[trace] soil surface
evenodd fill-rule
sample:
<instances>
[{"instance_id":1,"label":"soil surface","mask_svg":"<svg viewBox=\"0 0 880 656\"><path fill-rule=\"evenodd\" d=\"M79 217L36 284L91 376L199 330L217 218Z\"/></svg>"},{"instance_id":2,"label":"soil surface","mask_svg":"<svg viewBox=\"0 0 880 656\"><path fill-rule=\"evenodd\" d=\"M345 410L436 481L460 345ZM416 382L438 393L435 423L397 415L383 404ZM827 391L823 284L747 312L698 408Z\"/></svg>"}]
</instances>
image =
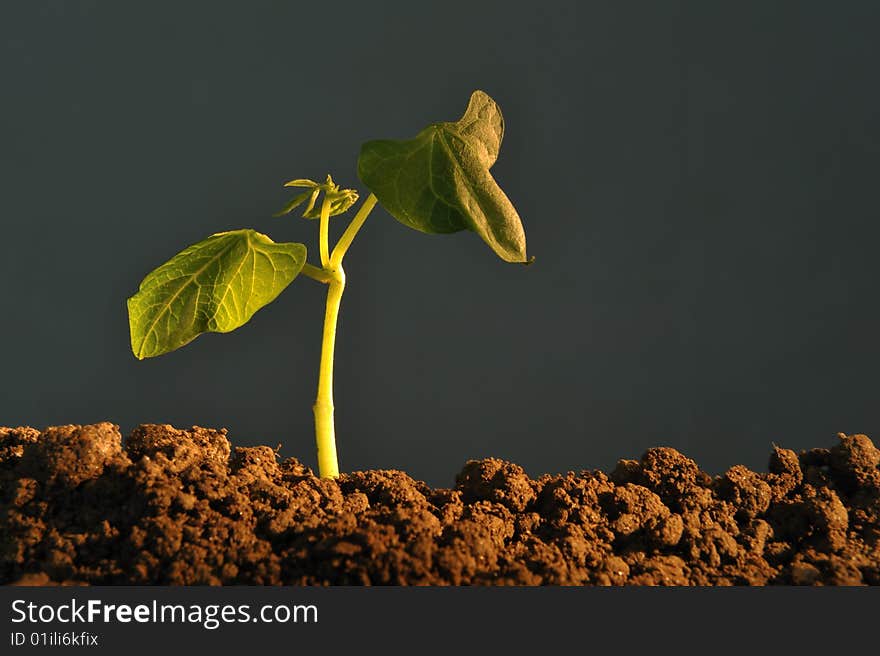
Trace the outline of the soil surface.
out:
<instances>
[{"instance_id":1,"label":"soil surface","mask_svg":"<svg viewBox=\"0 0 880 656\"><path fill-rule=\"evenodd\" d=\"M652 448L638 460L621 460L611 474L595 471L529 478L518 465L494 459L467 462L452 489L433 489L398 470L347 473L336 480L321 480L294 458L280 461L271 447L231 448L224 430L143 424L123 443L117 425L55 426L41 432L31 428L0 428L0 584L598 584L603 585L880 584L880 452L865 435L840 435L835 445L798 453L776 447L769 458L769 473L755 473L738 464L716 478L701 471L695 462L671 448Z\"/></svg>"}]
</instances>

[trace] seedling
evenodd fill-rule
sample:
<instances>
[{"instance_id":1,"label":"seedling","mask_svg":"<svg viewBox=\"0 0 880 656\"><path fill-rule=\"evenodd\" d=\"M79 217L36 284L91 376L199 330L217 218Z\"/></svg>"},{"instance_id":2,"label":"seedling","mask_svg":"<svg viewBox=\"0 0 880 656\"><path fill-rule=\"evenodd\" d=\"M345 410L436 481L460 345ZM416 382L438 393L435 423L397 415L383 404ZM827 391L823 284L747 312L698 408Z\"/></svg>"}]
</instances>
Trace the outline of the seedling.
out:
<instances>
[{"instance_id":1,"label":"seedling","mask_svg":"<svg viewBox=\"0 0 880 656\"><path fill-rule=\"evenodd\" d=\"M338 476L333 410L333 365L337 320L346 279L342 264L351 244L377 202L402 224L426 233L439 234L470 230L478 234L503 261L527 263L524 231L518 213L489 172L498 155L504 126L500 108L486 93L475 91L461 120L431 124L412 139L369 141L362 146L358 161L358 175L370 192L331 251L329 241L329 218L346 213L359 199L356 190L340 188L328 174L323 184L302 178L289 181L285 186L304 189L275 216L284 216L305 203L304 218L318 220L320 266L308 264L306 246L299 243L277 243L251 228L218 233L187 248L146 276L128 303L132 351L139 360L160 355L182 347L204 332L229 332L247 323L256 311L273 301L300 273L328 286L317 394L314 410L319 472L322 477Z\"/></svg>"}]
</instances>

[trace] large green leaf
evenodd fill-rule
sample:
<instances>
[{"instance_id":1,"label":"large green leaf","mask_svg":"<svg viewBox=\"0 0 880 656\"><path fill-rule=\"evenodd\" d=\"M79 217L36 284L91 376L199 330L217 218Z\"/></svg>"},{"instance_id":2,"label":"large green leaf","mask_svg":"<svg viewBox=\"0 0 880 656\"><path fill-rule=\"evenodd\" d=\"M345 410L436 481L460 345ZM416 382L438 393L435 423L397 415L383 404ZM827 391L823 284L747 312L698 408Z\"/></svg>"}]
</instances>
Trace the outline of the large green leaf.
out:
<instances>
[{"instance_id":1,"label":"large green leaf","mask_svg":"<svg viewBox=\"0 0 880 656\"><path fill-rule=\"evenodd\" d=\"M525 236L520 217L489 171L497 158L503 134L503 119L497 104L483 91L475 91L463 116L459 121L432 124L411 140L382 140L366 142L362 147L358 162L359 177L388 212L403 224L426 233L449 233L467 229L474 231L504 260L511 262L527 262Z\"/></svg>"},{"instance_id":2,"label":"large green leaf","mask_svg":"<svg viewBox=\"0 0 880 656\"><path fill-rule=\"evenodd\" d=\"M266 236L249 228L216 234L186 249L152 272L142 282L137 293L128 300L128 306L132 351L138 359L160 355L185 345L204 332L229 332L245 324L257 310L271 302L301 271L306 259L306 247L298 243L276 243Z\"/></svg>"}]
</instances>

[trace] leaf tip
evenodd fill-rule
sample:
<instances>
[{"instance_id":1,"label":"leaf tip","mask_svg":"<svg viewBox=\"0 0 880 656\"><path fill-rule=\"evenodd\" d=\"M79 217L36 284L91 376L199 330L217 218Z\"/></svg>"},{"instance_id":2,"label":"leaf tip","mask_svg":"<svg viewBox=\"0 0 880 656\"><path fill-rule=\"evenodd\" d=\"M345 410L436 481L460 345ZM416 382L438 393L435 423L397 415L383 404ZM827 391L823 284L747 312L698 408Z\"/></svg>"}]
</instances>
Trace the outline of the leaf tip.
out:
<instances>
[{"instance_id":1,"label":"leaf tip","mask_svg":"<svg viewBox=\"0 0 880 656\"><path fill-rule=\"evenodd\" d=\"M131 325L131 351L135 358L139 361L143 360L147 357L144 353L144 340L141 340L139 344L136 342L135 327Z\"/></svg>"}]
</instances>

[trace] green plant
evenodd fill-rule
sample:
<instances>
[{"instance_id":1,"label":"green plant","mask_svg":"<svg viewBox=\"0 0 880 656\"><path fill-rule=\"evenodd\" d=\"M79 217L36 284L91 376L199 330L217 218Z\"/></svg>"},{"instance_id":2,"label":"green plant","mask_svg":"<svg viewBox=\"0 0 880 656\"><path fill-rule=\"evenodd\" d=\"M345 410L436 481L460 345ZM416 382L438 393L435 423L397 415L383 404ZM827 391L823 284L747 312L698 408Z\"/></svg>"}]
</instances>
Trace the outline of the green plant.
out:
<instances>
[{"instance_id":1,"label":"green plant","mask_svg":"<svg viewBox=\"0 0 880 656\"><path fill-rule=\"evenodd\" d=\"M503 119L497 104L484 92L475 91L460 121L431 124L412 139L371 141L363 144L358 161L358 175L371 192L331 251L329 241L329 219L350 209L358 199L357 191L339 188L328 174L324 183L299 178L284 185L305 189L275 216L286 215L305 202L304 218L319 220L320 267L307 263L306 246L298 243L276 243L258 231L243 229L215 234L184 250L146 276L128 303L132 351L138 359L154 357L182 347L204 332L229 332L245 324L258 310L272 301L301 273L328 286L317 397L314 409L319 471L322 477L338 476L333 411L333 364L337 319L346 279L342 264L350 245L377 202L402 224L420 231L435 234L470 230L477 233L504 261L527 263L524 232L518 213L488 171L497 159L503 133Z\"/></svg>"}]
</instances>

